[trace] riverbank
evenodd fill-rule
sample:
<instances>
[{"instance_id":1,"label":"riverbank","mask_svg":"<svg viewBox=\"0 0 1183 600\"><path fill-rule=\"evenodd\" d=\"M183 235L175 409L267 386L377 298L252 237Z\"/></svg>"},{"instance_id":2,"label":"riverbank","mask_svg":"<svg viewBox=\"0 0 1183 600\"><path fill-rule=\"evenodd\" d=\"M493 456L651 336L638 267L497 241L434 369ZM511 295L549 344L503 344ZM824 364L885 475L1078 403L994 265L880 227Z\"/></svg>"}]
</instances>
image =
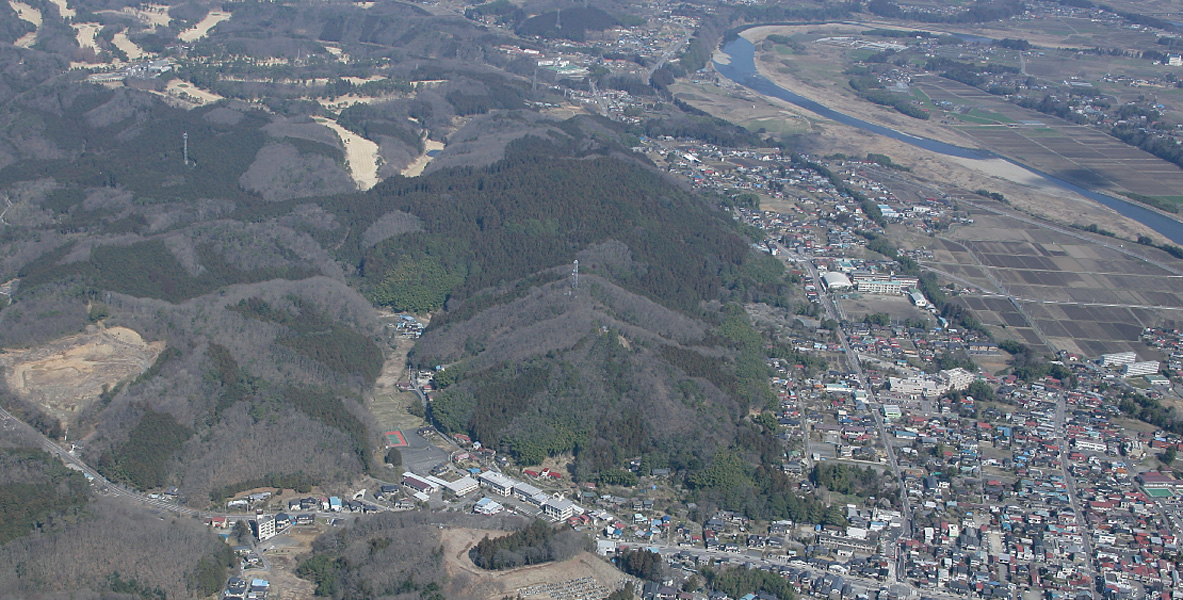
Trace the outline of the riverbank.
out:
<instances>
[{"instance_id":1,"label":"riverbank","mask_svg":"<svg viewBox=\"0 0 1183 600\"><path fill-rule=\"evenodd\" d=\"M1036 175L1002 159L972 159L951 157L913 147L895 140L831 121L814 128L815 146L810 152L817 154L843 153L852 156L878 153L890 156L894 162L912 168L909 176L955 197L980 189L1003 194L1015 209L1050 222L1066 226L1096 224L1123 237L1135 238L1139 235L1147 235L1157 240L1165 240L1163 236L1141 223L1123 216L1111 209L1051 184Z\"/></svg>"},{"instance_id":2,"label":"riverbank","mask_svg":"<svg viewBox=\"0 0 1183 600\"><path fill-rule=\"evenodd\" d=\"M916 147L933 145L917 137L932 138L893 117L876 122L875 115L863 107L874 105L838 94L819 93L818 86L810 86L786 73L770 73L753 57L751 68L767 80L761 87L763 97L790 89L804 101L816 103L818 109L849 121L853 119L848 113L845 118L830 106L846 108L857 106L858 119L896 138L869 133L857 127L826 120L816 136L811 136L811 147L807 151L819 154L838 152L855 155L876 152L887 154L900 163L913 168L915 175L932 183L962 190L984 189L1004 194L1015 207L1028 213L1064 225L1086 225L1094 223L1125 236L1147 235L1155 239L1179 242L1178 235L1168 237L1145 223L1152 222L1171 230L1178 225L1166 226L1165 221L1170 215L1118 199L1101 198L1119 210L1105 206L1095 193L1090 197L1081 195L1068 182L1054 182L1002 158L987 160L976 159L977 150L965 150L970 144L954 143L961 157L946 155L940 151ZM761 40L769 34L785 30L785 26L752 28L743 34L744 39L734 43L749 45L752 39ZM729 64L720 66L734 75L739 67L732 58ZM1141 215L1141 220L1124 215L1121 211ZM764 90L768 83L781 88ZM961 141L943 138L943 144ZM831 130L842 133L829 136ZM813 28L826 26L798 26Z\"/></svg>"},{"instance_id":3,"label":"riverbank","mask_svg":"<svg viewBox=\"0 0 1183 600\"><path fill-rule=\"evenodd\" d=\"M740 35L756 46L755 66L758 73L779 86L828 107L855 107L858 118L899 131L967 148L984 149L977 141L970 137L930 121L906 116L896 111L859 98L836 82L813 81L793 73L790 67L777 60L767 60L778 55L773 52L763 52L759 50L760 43L769 35L791 36L807 33L820 33L833 36L857 34L867 28L838 23L831 24L794 26L762 26L743 31ZM808 60L808 56L789 55L782 58L789 61Z\"/></svg>"}]
</instances>

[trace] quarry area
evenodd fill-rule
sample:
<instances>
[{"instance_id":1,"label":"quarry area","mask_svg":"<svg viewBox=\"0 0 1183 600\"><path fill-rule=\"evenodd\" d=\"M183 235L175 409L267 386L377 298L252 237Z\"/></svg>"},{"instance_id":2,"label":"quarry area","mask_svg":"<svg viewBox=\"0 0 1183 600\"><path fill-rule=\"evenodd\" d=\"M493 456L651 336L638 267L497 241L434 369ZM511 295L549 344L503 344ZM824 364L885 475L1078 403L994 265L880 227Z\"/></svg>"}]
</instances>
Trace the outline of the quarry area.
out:
<instances>
[{"instance_id":1,"label":"quarry area","mask_svg":"<svg viewBox=\"0 0 1183 600\"><path fill-rule=\"evenodd\" d=\"M98 399L104 389L141 373L149 367L165 347L164 341L147 343L136 331L122 327L104 328L95 326L82 333L59 339L38 347L22 350L7 349L0 359L8 388L25 399L37 404L62 421L71 421L76 414Z\"/></svg>"}]
</instances>

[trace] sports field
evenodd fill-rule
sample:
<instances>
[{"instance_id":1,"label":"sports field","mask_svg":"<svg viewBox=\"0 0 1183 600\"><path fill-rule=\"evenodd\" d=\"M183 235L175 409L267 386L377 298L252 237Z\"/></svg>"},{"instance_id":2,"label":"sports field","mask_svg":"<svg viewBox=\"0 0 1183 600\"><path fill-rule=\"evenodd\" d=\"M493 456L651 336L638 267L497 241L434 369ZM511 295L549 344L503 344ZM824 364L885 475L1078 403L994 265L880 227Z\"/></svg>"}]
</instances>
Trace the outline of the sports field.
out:
<instances>
[{"instance_id":1,"label":"sports field","mask_svg":"<svg viewBox=\"0 0 1183 600\"><path fill-rule=\"evenodd\" d=\"M388 448L399 447L405 447L409 445L401 432L397 430L385 432L386 443Z\"/></svg>"}]
</instances>

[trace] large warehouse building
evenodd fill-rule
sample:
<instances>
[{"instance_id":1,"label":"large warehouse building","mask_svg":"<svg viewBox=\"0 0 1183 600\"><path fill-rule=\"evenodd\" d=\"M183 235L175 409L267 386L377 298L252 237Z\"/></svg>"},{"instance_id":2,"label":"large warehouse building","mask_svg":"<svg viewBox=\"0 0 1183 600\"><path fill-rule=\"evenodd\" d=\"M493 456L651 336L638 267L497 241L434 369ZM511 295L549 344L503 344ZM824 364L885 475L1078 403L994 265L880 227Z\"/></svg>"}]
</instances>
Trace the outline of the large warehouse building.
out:
<instances>
[{"instance_id":1,"label":"large warehouse building","mask_svg":"<svg viewBox=\"0 0 1183 600\"><path fill-rule=\"evenodd\" d=\"M827 272L821 275L823 283L827 290L849 289L853 286L849 278L844 274L837 272Z\"/></svg>"},{"instance_id":2,"label":"large warehouse building","mask_svg":"<svg viewBox=\"0 0 1183 600\"><path fill-rule=\"evenodd\" d=\"M1123 371L1123 376L1130 377L1144 375L1149 375L1158 373L1160 365L1158 361L1144 361L1142 362L1136 362L1125 365Z\"/></svg>"}]
</instances>

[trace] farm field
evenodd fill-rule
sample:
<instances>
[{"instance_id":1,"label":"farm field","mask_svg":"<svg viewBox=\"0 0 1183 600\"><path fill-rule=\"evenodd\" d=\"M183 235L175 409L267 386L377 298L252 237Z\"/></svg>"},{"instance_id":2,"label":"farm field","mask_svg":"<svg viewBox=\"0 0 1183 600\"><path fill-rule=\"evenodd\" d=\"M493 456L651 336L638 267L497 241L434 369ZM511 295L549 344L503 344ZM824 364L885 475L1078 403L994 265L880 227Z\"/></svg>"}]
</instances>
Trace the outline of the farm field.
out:
<instances>
[{"instance_id":1,"label":"farm field","mask_svg":"<svg viewBox=\"0 0 1183 600\"><path fill-rule=\"evenodd\" d=\"M959 145L987 149L1048 174L1088 188L1167 199L1183 188L1183 169L1110 136L1095 127L1083 126L1018 106L976 88L929 73L914 76L910 85L899 91L909 95L934 117L928 120L913 119L855 97L847 85L846 68L863 57L855 47L858 43L879 42L878 38L859 35L871 24L829 24L823 25L762 27L744 32L758 47L756 64L763 74L786 88L832 107L847 106L862 118L902 131ZM1136 98L1141 89L1105 83L1106 66L1149 78L1155 71L1147 60L1124 66L1123 57L1098 57L1091 61L1064 58L1065 52L1051 50L1066 39L1092 39L1093 32L1085 21L1062 35L1031 42L1046 45L1048 51L1026 52L1021 60L1018 52L1003 49L991 55L990 63L1024 69L1029 73L1057 72L1123 100ZM792 38L804 46L804 52L786 55L778 51L784 47L760 41L772 32ZM1132 44L1146 35L1140 32L1111 33ZM968 57L955 53L944 57L964 61ZM1178 90L1161 89L1162 93L1173 97ZM1015 31L996 37L1015 37ZM1155 46L1152 36L1146 43ZM984 36L990 32L972 32Z\"/></svg>"},{"instance_id":2,"label":"farm field","mask_svg":"<svg viewBox=\"0 0 1183 600\"><path fill-rule=\"evenodd\" d=\"M1012 157L1046 173L1087 187L1127 191L1143 195L1160 197L1173 195L1183 188L1183 169L1122 142L1091 127L1075 125L1055 117L1024 109L970 86L933 76L925 76L915 85L935 102L943 102L972 111L981 111L1002 117L1010 123L989 125L942 120L950 126L956 127L986 148L1005 156Z\"/></svg>"},{"instance_id":3,"label":"farm field","mask_svg":"<svg viewBox=\"0 0 1183 600\"><path fill-rule=\"evenodd\" d=\"M935 259L926 265L980 284L982 292L963 295L957 300L972 310L984 324L994 329L1000 338L1012 337L1043 350L1065 350L1087 356L1146 348L1137 340L1143 329L1183 316L1183 277L1138 257L1144 255L1153 261L1168 261L1155 250L1140 246L1126 250L1125 244L1043 228L1005 216L976 213L974 226L959 228L932 248Z\"/></svg>"}]
</instances>

